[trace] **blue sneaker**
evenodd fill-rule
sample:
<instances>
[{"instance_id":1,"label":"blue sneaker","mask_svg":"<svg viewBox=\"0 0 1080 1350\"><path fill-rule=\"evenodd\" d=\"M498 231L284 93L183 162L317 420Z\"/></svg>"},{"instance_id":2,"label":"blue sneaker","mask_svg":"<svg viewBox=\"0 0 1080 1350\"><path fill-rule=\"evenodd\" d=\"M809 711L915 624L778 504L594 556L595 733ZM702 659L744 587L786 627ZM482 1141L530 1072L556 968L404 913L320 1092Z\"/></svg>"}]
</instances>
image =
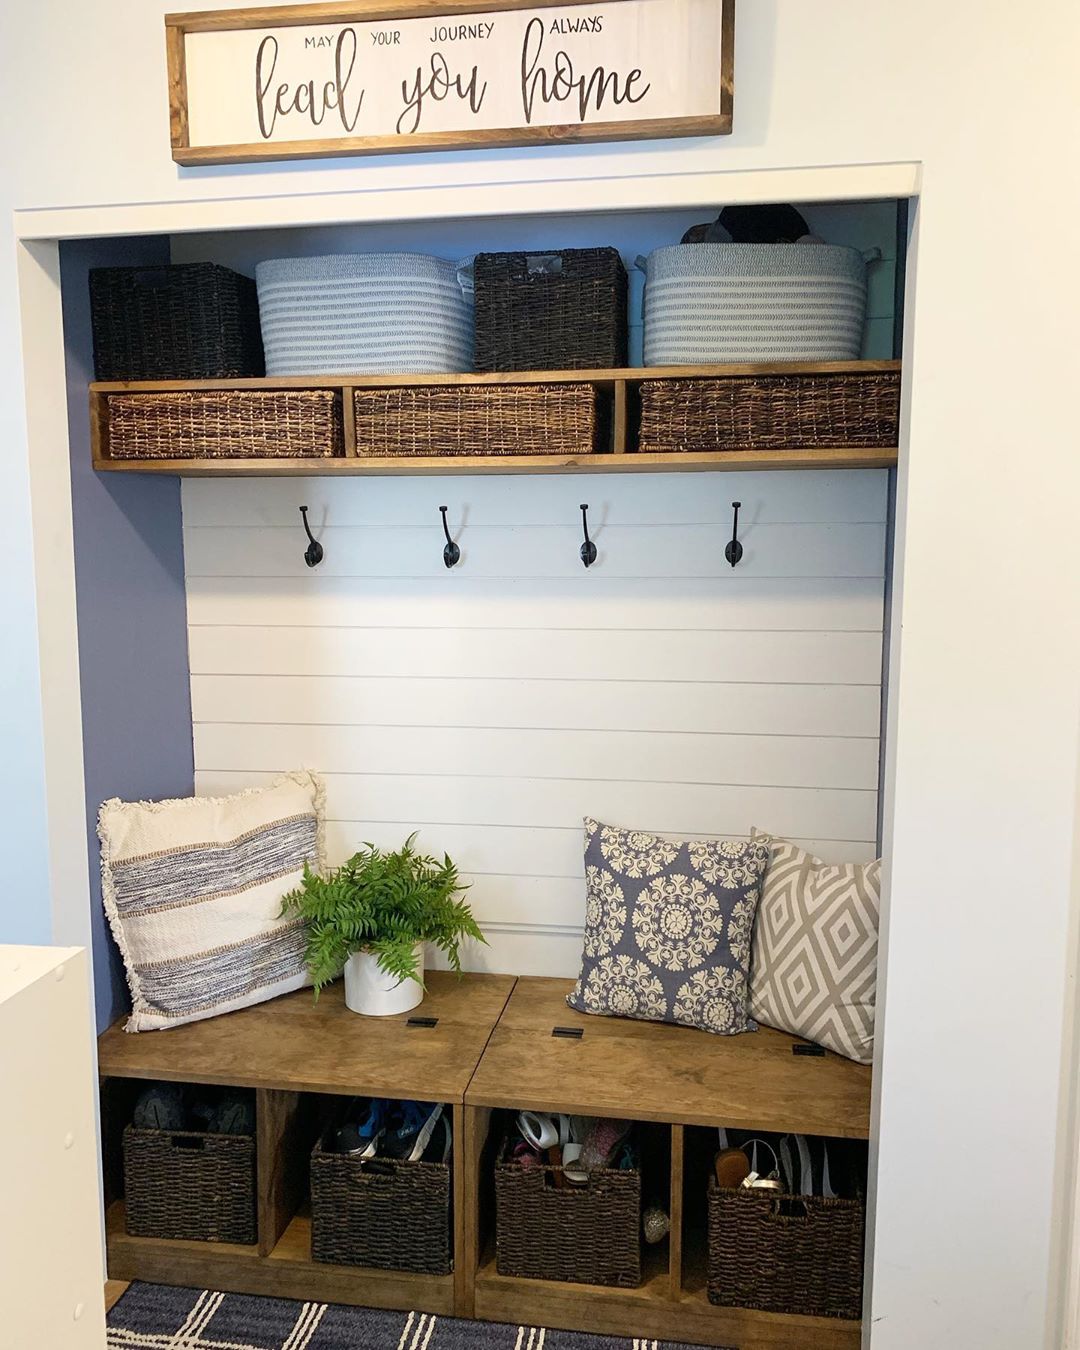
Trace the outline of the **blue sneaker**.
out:
<instances>
[{"instance_id":1,"label":"blue sneaker","mask_svg":"<svg viewBox=\"0 0 1080 1350\"><path fill-rule=\"evenodd\" d=\"M443 1104L408 1101L393 1104L387 1126L383 1133L379 1148L379 1156L412 1162L418 1161L423 1157L443 1111Z\"/></svg>"},{"instance_id":2,"label":"blue sneaker","mask_svg":"<svg viewBox=\"0 0 1080 1350\"><path fill-rule=\"evenodd\" d=\"M385 1132L388 1114L387 1103L379 1099L358 1099L349 1105L346 1122L337 1129L335 1137L336 1152L367 1160L376 1156L380 1140Z\"/></svg>"}]
</instances>

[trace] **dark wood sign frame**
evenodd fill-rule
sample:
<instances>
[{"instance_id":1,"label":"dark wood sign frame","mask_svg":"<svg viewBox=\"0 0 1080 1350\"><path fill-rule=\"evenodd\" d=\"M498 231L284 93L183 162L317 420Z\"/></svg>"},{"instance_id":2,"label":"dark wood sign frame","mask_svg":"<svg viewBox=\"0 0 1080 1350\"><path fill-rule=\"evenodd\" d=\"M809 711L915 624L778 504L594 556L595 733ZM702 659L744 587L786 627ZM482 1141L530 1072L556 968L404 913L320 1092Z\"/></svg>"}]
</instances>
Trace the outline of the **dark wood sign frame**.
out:
<instances>
[{"instance_id":1,"label":"dark wood sign frame","mask_svg":"<svg viewBox=\"0 0 1080 1350\"><path fill-rule=\"evenodd\" d=\"M721 135L732 130L734 79L734 0L721 0L722 58L719 74L720 110L715 114L680 117L494 129L318 139L193 147L189 141L188 92L185 64L185 38L188 33L403 19L452 17L458 14L503 12L592 3L596 0L416 0L394 3L383 0L334 0L324 3L170 14L165 16L172 158L182 166L441 150ZM601 0L605 4L620 4L626 0Z\"/></svg>"}]
</instances>

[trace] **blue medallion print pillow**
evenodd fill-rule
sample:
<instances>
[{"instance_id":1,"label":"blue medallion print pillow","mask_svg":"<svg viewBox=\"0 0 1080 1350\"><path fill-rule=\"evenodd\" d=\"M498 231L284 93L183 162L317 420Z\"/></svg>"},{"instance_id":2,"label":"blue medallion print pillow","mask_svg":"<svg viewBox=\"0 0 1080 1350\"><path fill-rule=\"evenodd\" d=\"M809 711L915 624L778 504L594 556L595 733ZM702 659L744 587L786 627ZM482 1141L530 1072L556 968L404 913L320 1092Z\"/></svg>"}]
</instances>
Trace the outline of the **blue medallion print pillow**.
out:
<instances>
[{"instance_id":1,"label":"blue medallion print pillow","mask_svg":"<svg viewBox=\"0 0 1080 1350\"><path fill-rule=\"evenodd\" d=\"M582 1012L683 1024L725 1035L757 1029L748 1012L752 932L770 847L765 839L673 841L651 834L608 826L585 819L585 867L587 894L582 970L568 1005Z\"/></svg>"}]
</instances>

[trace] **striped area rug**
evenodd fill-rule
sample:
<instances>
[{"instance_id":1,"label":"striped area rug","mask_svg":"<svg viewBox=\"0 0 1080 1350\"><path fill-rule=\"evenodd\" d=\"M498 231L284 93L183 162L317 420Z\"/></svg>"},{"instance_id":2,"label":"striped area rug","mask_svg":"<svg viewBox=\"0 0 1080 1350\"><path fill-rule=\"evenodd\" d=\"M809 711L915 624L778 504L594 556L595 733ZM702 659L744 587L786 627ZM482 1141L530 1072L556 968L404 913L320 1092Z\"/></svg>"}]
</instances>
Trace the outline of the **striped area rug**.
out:
<instances>
[{"instance_id":1,"label":"striped area rug","mask_svg":"<svg viewBox=\"0 0 1080 1350\"><path fill-rule=\"evenodd\" d=\"M108 1350L691 1350L678 1343L445 1318L423 1313L386 1311L133 1283L108 1315Z\"/></svg>"}]
</instances>

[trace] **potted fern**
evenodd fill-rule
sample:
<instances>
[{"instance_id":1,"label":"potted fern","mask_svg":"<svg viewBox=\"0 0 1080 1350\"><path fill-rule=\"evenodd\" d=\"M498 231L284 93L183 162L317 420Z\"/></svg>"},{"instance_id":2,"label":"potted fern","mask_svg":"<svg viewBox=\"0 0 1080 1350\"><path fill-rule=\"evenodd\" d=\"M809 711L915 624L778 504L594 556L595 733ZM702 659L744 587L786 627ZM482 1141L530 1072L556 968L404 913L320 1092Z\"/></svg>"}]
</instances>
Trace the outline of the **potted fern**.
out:
<instances>
[{"instance_id":1,"label":"potted fern","mask_svg":"<svg viewBox=\"0 0 1080 1350\"><path fill-rule=\"evenodd\" d=\"M323 986L338 977L344 967L346 1005L354 1012L374 1016L398 1014L418 1006L424 995L424 944L430 942L445 954L454 970L461 973L459 945L465 937L485 941L468 905L459 896L465 889L451 860L445 855L442 864L415 851L413 833L399 851L385 853L369 844L339 867L320 875L305 866L302 885L283 898L282 914L299 916L307 923L306 963L313 980L316 1000Z\"/></svg>"}]
</instances>

